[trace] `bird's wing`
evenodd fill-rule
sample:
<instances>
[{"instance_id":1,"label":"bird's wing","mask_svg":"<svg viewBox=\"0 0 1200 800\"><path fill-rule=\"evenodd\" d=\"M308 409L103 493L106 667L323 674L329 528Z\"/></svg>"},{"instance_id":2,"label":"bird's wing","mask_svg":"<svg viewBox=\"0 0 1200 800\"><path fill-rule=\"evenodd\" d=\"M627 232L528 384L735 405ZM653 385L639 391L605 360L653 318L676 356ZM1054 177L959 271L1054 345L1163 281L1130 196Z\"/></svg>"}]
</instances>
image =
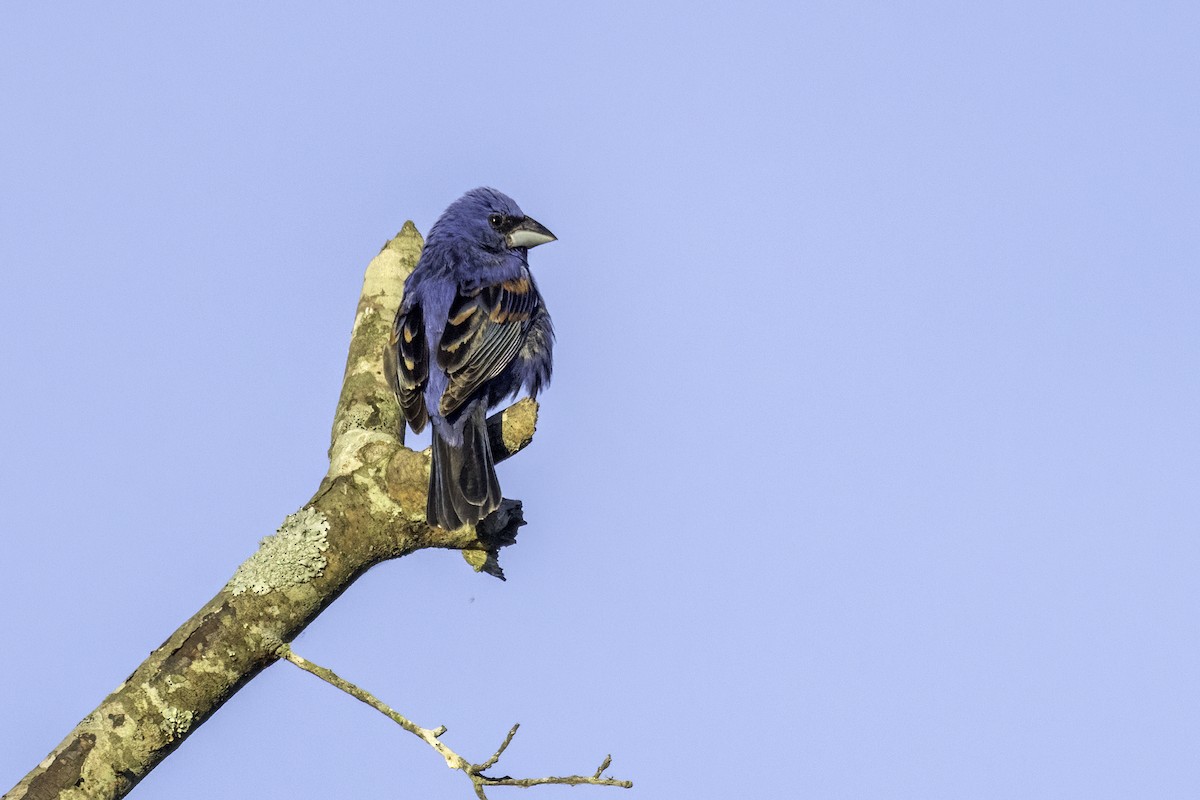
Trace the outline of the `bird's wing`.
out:
<instances>
[{"instance_id":1,"label":"bird's wing","mask_svg":"<svg viewBox=\"0 0 1200 800\"><path fill-rule=\"evenodd\" d=\"M503 283L466 290L460 288L451 305L446 326L439 345L437 357L439 366L446 371L449 381L439 403L439 412L445 417L459 408L488 381L500 375L518 353L539 300L536 290L527 275Z\"/></svg>"},{"instance_id":2,"label":"bird's wing","mask_svg":"<svg viewBox=\"0 0 1200 800\"><path fill-rule=\"evenodd\" d=\"M392 334L392 346L388 349L396 355L395 374L393 385L406 420L415 432L420 433L428 421L428 413L423 395L429 372L429 358L422 310L420 304L414 304L410 309L397 315Z\"/></svg>"}]
</instances>

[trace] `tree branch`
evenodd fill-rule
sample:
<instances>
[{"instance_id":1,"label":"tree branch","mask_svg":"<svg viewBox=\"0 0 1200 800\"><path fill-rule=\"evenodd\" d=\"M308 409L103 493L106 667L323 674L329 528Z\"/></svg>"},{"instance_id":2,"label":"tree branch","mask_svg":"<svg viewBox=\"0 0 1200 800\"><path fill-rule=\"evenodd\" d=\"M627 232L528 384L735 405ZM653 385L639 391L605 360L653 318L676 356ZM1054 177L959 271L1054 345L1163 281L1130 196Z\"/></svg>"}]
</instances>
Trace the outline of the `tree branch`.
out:
<instances>
[{"instance_id":1,"label":"tree branch","mask_svg":"<svg viewBox=\"0 0 1200 800\"><path fill-rule=\"evenodd\" d=\"M429 729L418 726L368 692L340 677L330 670L312 663L295 653L289 645L281 644L278 651L281 657L381 712L406 730L429 744L446 762L451 769L462 771L471 781L477 797L487 800L483 786L507 786L528 787L551 784L568 785L593 785L632 788L633 782L602 777L602 773L611 765L611 756L607 756L593 776L574 776L519 779L509 777L491 778L483 773L493 767L510 744L520 725L515 723L492 757L481 764L472 764L439 740L447 730L445 726Z\"/></svg>"},{"instance_id":2,"label":"tree branch","mask_svg":"<svg viewBox=\"0 0 1200 800\"><path fill-rule=\"evenodd\" d=\"M419 258L423 239L409 221L368 265L354 323L343 385L332 427L329 469L311 500L269 536L223 588L144 661L39 764L6 795L3 800L121 798L247 682L277 659L280 642L289 642L372 565L429 547L463 550L473 567L500 576L498 550L515 541L516 531L524 522L520 502L510 500L477 527L446 531L427 525L424 516L430 456L403 446L401 414L387 377L385 355L404 280ZM537 405L527 399L488 420L497 460L516 454L532 441Z\"/></svg>"}]
</instances>

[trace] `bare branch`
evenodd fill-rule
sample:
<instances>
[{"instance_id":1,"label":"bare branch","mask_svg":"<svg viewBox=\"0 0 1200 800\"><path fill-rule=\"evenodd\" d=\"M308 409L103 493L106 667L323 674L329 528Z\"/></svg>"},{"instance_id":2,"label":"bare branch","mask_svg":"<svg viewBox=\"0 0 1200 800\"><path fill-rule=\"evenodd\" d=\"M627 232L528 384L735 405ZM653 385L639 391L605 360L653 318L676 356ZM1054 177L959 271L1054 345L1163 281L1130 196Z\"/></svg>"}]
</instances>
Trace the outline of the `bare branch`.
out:
<instances>
[{"instance_id":1,"label":"bare branch","mask_svg":"<svg viewBox=\"0 0 1200 800\"><path fill-rule=\"evenodd\" d=\"M6 795L3 800L114 800L126 794L248 681L279 658L278 643L291 641L372 565L425 548L449 548L467 552L477 569L501 576L496 553L512 542L524 520L520 503L510 499L477 527L448 531L429 526L424 519L430 455L403 446L401 414L389 382L386 358L394 316L401 299L404 280L416 264L423 243L420 235L410 221L368 265L353 327L343 384L333 423L329 470L309 502L286 520L236 572L227 585L173 633ZM517 453L533 439L537 405L524 400L488 420L497 459ZM444 730L419 730L432 746Z\"/></svg>"},{"instance_id":2,"label":"bare branch","mask_svg":"<svg viewBox=\"0 0 1200 800\"><path fill-rule=\"evenodd\" d=\"M600 767L593 776L573 775L569 776L520 779L510 777L494 778L483 775L484 771L494 766L515 737L519 724L514 724L492 757L480 765L472 764L443 743L438 738L447 730L444 726L434 729L422 728L368 692L338 676L330 670L312 663L295 653L289 645L281 644L277 651L279 656L377 710L434 748L443 758L451 769L462 771L472 782L476 797L487 800L484 786L511 786L527 788L538 785L593 785L632 788L633 782L600 777L611 764L611 756L606 756Z\"/></svg>"}]
</instances>

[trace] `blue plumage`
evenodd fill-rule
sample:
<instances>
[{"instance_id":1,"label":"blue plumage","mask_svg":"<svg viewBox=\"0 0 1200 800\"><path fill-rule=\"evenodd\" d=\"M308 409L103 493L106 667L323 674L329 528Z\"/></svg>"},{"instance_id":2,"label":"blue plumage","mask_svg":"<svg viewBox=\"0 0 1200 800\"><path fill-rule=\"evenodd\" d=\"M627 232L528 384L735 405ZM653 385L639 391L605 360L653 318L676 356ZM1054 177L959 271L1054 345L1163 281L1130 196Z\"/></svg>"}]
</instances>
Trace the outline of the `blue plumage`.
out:
<instances>
[{"instance_id":1,"label":"blue plumage","mask_svg":"<svg viewBox=\"0 0 1200 800\"><path fill-rule=\"evenodd\" d=\"M427 510L428 522L447 529L475 523L499 507L501 496L486 430L486 410L524 389L534 396L550 381L554 335L550 319L528 266L528 248L556 239L550 231L524 214L512 199L494 189L478 187L451 204L430 230L417 266L406 281L403 301L396 318L393 335L397 367L396 392L408 424L419 433L429 421L433 429L433 456Z\"/></svg>"}]
</instances>

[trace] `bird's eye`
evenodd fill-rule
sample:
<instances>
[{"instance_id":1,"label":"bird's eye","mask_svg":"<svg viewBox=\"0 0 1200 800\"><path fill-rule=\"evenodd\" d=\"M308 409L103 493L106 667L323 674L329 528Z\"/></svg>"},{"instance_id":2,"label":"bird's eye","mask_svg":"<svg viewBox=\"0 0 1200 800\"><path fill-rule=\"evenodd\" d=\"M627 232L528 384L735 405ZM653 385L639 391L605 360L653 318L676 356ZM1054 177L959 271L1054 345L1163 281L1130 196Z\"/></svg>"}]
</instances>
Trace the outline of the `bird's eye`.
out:
<instances>
[{"instance_id":1,"label":"bird's eye","mask_svg":"<svg viewBox=\"0 0 1200 800\"><path fill-rule=\"evenodd\" d=\"M502 215L498 214L492 214L488 217L488 221L491 226L498 229L503 221Z\"/></svg>"}]
</instances>

